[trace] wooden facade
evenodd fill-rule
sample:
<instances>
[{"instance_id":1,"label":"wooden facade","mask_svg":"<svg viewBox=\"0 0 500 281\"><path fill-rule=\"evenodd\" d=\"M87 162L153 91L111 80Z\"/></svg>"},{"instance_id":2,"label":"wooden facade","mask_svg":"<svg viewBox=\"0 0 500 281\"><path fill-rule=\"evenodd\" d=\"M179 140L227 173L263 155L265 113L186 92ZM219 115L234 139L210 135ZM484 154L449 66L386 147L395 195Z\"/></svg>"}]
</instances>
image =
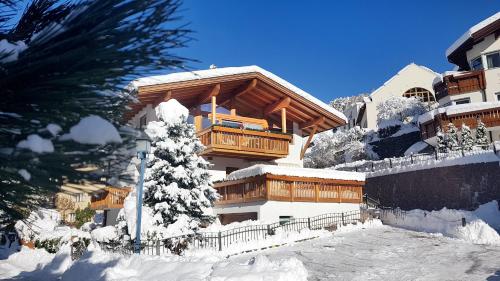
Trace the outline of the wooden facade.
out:
<instances>
[{"instance_id":1,"label":"wooden facade","mask_svg":"<svg viewBox=\"0 0 500 281\"><path fill-rule=\"evenodd\" d=\"M224 127L222 126L214 125L199 132L198 135L205 149L200 155L207 156L220 156L246 158L268 160L282 158L288 155L289 146L292 136L288 134L278 133L267 131L258 131L245 129Z\"/></svg>"},{"instance_id":2,"label":"wooden facade","mask_svg":"<svg viewBox=\"0 0 500 281\"><path fill-rule=\"evenodd\" d=\"M130 188L124 188L108 187L91 197L91 208L95 210L101 210L110 209L123 208L124 200L130 191Z\"/></svg>"},{"instance_id":3,"label":"wooden facade","mask_svg":"<svg viewBox=\"0 0 500 281\"><path fill-rule=\"evenodd\" d=\"M457 128L461 128L464 123L466 125L472 129L476 129L478 122L478 118L484 123L487 128L500 126L500 107L497 107L485 110L473 111L459 114L449 115L445 114L447 113L436 114L433 120L420 124L420 129L423 140L428 139L436 136L437 131L440 130L443 132L447 132L447 127L449 123L453 123Z\"/></svg>"},{"instance_id":4,"label":"wooden facade","mask_svg":"<svg viewBox=\"0 0 500 281\"><path fill-rule=\"evenodd\" d=\"M236 204L260 201L267 201L306 202L329 203L361 203L363 191L364 182L333 179L327 179L266 174L238 180L227 181L216 183L215 187L221 196L216 205Z\"/></svg>"},{"instance_id":5,"label":"wooden facade","mask_svg":"<svg viewBox=\"0 0 500 281\"><path fill-rule=\"evenodd\" d=\"M456 95L473 92L481 91L486 89L486 82L484 74L484 70L473 71L463 72L459 74L449 75L443 77L443 81L439 82L434 85L434 90L436 94L436 98L438 101L443 98L450 95Z\"/></svg>"}]
</instances>

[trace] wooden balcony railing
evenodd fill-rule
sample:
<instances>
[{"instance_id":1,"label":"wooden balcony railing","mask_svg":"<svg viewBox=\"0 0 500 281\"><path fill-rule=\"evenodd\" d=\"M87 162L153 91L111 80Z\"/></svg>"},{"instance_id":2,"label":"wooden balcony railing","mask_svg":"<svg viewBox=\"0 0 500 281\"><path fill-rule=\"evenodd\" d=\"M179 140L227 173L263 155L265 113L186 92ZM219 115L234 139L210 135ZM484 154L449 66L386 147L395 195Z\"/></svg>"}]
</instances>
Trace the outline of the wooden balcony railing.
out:
<instances>
[{"instance_id":1,"label":"wooden balcony railing","mask_svg":"<svg viewBox=\"0 0 500 281\"><path fill-rule=\"evenodd\" d=\"M474 129L476 128L478 123L478 118L484 123L487 128L500 126L500 107L488 109L461 113L448 116L444 113L439 114L434 117L436 118L432 120L420 125L420 128L422 139L428 139L436 136L438 126L442 132L446 132L449 123L453 123L457 128L461 128L463 124L467 125L469 128Z\"/></svg>"},{"instance_id":2,"label":"wooden balcony railing","mask_svg":"<svg viewBox=\"0 0 500 281\"><path fill-rule=\"evenodd\" d=\"M293 137L288 134L276 133L268 131L257 131L245 129L231 128L215 125L198 132L198 135L201 141L207 148L201 154L207 156L212 156L214 155L247 158L272 159L282 158L287 156L289 152L289 144Z\"/></svg>"},{"instance_id":3,"label":"wooden balcony railing","mask_svg":"<svg viewBox=\"0 0 500 281\"><path fill-rule=\"evenodd\" d=\"M474 71L464 72L460 74L448 75L443 77L443 81L439 82L434 85L434 90L436 94L436 99L439 100L449 95L455 95L478 91L486 89L486 82L484 74L484 70L478 70Z\"/></svg>"},{"instance_id":4,"label":"wooden balcony railing","mask_svg":"<svg viewBox=\"0 0 500 281\"><path fill-rule=\"evenodd\" d=\"M270 200L275 201L298 202L314 202L337 203L362 203L362 190L365 182L330 179L308 178L266 174L240 180L219 182L214 185L221 197L216 204L220 205Z\"/></svg>"},{"instance_id":5,"label":"wooden balcony railing","mask_svg":"<svg viewBox=\"0 0 500 281\"><path fill-rule=\"evenodd\" d=\"M91 201L91 208L95 210L113 209L118 208L122 208L123 206L124 200L130 191L130 189L126 188L120 188L108 187L101 192L96 195L92 196Z\"/></svg>"}]
</instances>

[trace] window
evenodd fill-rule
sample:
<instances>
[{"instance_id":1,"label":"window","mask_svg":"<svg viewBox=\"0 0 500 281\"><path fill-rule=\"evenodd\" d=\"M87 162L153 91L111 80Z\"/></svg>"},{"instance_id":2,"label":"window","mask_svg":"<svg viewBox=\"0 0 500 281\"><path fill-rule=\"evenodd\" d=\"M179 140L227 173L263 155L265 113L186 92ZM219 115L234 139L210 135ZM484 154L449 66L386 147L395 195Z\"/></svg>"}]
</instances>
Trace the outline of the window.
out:
<instances>
[{"instance_id":1,"label":"window","mask_svg":"<svg viewBox=\"0 0 500 281\"><path fill-rule=\"evenodd\" d=\"M418 87L414 87L406 91L403 95L403 96L408 98L413 97L415 97L420 100L424 102L435 101L434 95L428 90L427 89Z\"/></svg>"},{"instance_id":2,"label":"window","mask_svg":"<svg viewBox=\"0 0 500 281\"><path fill-rule=\"evenodd\" d=\"M479 70L483 69L482 61L481 56L480 56L476 58L471 61L471 66L472 70Z\"/></svg>"},{"instance_id":3,"label":"window","mask_svg":"<svg viewBox=\"0 0 500 281\"><path fill-rule=\"evenodd\" d=\"M291 222L293 220L293 216L279 216L279 221L280 225L281 225Z\"/></svg>"},{"instance_id":4,"label":"window","mask_svg":"<svg viewBox=\"0 0 500 281\"><path fill-rule=\"evenodd\" d=\"M139 125L139 129L143 129L146 125L147 123L147 119L146 114L144 115L140 118Z\"/></svg>"},{"instance_id":5,"label":"window","mask_svg":"<svg viewBox=\"0 0 500 281\"><path fill-rule=\"evenodd\" d=\"M495 52L497 53L494 53L486 55L486 57L488 68L493 68L500 67L500 52Z\"/></svg>"},{"instance_id":6,"label":"window","mask_svg":"<svg viewBox=\"0 0 500 281\"><path fill-rule=\"evenodd\" d=\"M465 98L461 99L458 99L453 102L458 105L459 104L466 104L470 103L470 98Z\"/></svg>"},{"instance_id":7,"label":"window","mask_svg":"<svg viewBox=\"0 0 500 281\"><path fill-rule=\"evenodd\" d=\"M496 92L498 93L495 93L497 100L498 101L500 101L500 92Z\"/></svg>"}]
</instances>

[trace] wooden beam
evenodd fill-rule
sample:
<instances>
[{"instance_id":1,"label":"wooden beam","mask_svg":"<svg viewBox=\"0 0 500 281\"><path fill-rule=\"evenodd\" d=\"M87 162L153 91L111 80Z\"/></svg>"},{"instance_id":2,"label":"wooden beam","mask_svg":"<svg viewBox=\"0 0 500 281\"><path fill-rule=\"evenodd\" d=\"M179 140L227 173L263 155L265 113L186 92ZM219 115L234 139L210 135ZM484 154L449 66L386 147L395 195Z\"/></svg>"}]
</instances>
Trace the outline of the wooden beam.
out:
<instances>
[{"instance_id":1,"label":"wooden beam","mask_svg":"<svg viewBox=\"0 0 500 281\"><path fill-rule=\"evenodd\" d=\"M237 93L233 95L229 98L225 100L220 102L220 106L224 106L229 102L235 102L232 100L250 91L256 87L257 83L257 79L252 79L245 87L237 91Z\"/></svg>"},{"instance_id":2,"label":"wooden beam","mask_svg":"<svg viewBox=\"0 0 500 281\"><path fill-rule=\"evenodd\" d=\"M211 116L212 118L211 117L212 124L215 124L216 122L216 96L211 96L211 103L212 111Z\"/></svg>"},{"instance_id":3,"label":"wooden beam","mask_svg":"<svg viewBox=\"0 0 500 281\"><path fill-rule=\"evenodd\" d=\"M313 137L315 134L318 127L316 124L312 129L312 130L307 140L305 145L304 146L301 151L300 157L301 161L304 157L305 153L311 142Z\"/></svg>"},{"instance_id":4,"label":"wooden beam","mask_svg":"<svg viewBox=\"0 0 500 281\"><path fill-rule=\"evenodd\" d=\"M162 102L167 101L171 98L172 94L172 91L168 91L165 93L160 95L155 101L153 105L154 106L155 106L161 103Z\"/></svg>"},{"instance_id":5,"label":"wooden beam","mask_svg":"<svg viewBox=\"0 0 500 281\"><path fill-rule=\"evenodd\" d=\"M281 120L282 132L285 133L286 133L287 128L286 127L286 107L282 107L281 110Z\"/></svg>"},{"instance_id":6,"label":"wooden beam","mask_svg":"<svg viewBox=\"0 0 500 281\"><path fill-rule=\"evenodd\" d=\"M209 99L212 98L216 96L220 93L220 88L221 88L220 84L216 84L211 90L201 95L198 101L198 104L204 104L211 100Z\"/></svg>"},{"instance_id":7,"label":"wooden beam","mask_svg":"<svg viewBox=\"0 0 500 281\"><path fill-rule=\"evenodd\" d=\"M198 132L202 130L202 113L200 105L199 107L198 105L194 111L194 125L197 133Z\"/></svg>"},{"instance_id":8,"label":"wooden beam","mask_svg":"<svg viewBox=\"0 0 500 281\"><path fill-rule=\"evenodd\" d=\"M317 126L325 122L325 118L326 117L322 116L321 117L311 120L300 125L300 129L305 129L313 126Z\"/></svg>"},{"instance_id":9,"label":"wooden beam","mask_svg":"<svg viewBox=\"0 0 500 281\"><path fill-rule=\"evenodd\" d=\"M284 108L288 107L291 101L291 99L290 97L286 97L272 104L267 106L264 110L264 115L268 115L274 112Z\"/></svg>"}]
</instances>

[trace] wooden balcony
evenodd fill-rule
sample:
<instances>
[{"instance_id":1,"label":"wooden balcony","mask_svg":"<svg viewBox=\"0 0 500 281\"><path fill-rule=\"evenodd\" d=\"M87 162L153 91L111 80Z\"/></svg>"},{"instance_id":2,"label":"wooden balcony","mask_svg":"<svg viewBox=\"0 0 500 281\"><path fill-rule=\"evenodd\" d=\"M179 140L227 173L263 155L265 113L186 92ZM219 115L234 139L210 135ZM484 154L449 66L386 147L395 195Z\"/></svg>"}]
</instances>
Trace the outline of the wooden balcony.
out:
<instances>
[{"instance_id":1,"label":"wooden balcony","mask_svg":"<svg viewBox=\"0 0 500 281\"><path fill-rule=\"evenodd\" d=\"M473 110L469 112L465 112L457 114L452 115L448 115L445 113L437 114L434 119L424 123L420 124L420 128L422 139L426 140L435 136L437 132L439 127L442 132L446 132L449 123L453 123L457 128L461 128L463 124L467 125L471 129L477 128L478 120L479 119L484 123L486 128L496 127L500 126L500 107L493 107L488 109L478 110Z\"/></svg>"},{"instance_id":2,"label":"wooden balcony","mask_svg":"<svg viewBox=\"0 0 500 281\"><path fill-rule=\"evenodd\" d=\"M324 179L266 174L249 178L238 180L219 182L214 185L221 197L216 203L216 205L238 204L243 203L261 201L307 202L340 203L362 203L362 190L365 182L330 179Z\"/></svg>"},{"instance_id":3,"label":"wooden balcony","mask_svg":"<svg viewBox=\"0 0 500 281\"><path fill-rule=\"evenodd\" d=\"M438 101L443 98L449 95L456 95L484 90L486 87L486 82L484 74L484 70L473 71L465 72L458 74L444 76L442 82L439 82L434 85L434 90L436 94L436 98Z\"/></svg>"},{"instance_id":4,"label":"wooden balcony","mask_svg":"<svg viewBox=\"0 0 500 281\"><path fill-rule=\"evenodd\" d=\"M226 127L218 125L214 125L199 132L198 135L201 141L206 148L200 155L207 156L220 156L268 160L282 158L286 157L289 152L289 144L292 139L292 135L264 130L263 131Z\"/></svg>"},{"instance_id":5,"label":"wooden balcony","mask_svg":"<svg viewBox=\"0 0 500 281\"><path fill-rule=\"evenodd\" d=\"M95 210L118 209L123 207L124 200L130 191L130 188L124 188L108 187L99 191L92 196L91 201L91 208Z\"/></svg>"}]
</instances>

